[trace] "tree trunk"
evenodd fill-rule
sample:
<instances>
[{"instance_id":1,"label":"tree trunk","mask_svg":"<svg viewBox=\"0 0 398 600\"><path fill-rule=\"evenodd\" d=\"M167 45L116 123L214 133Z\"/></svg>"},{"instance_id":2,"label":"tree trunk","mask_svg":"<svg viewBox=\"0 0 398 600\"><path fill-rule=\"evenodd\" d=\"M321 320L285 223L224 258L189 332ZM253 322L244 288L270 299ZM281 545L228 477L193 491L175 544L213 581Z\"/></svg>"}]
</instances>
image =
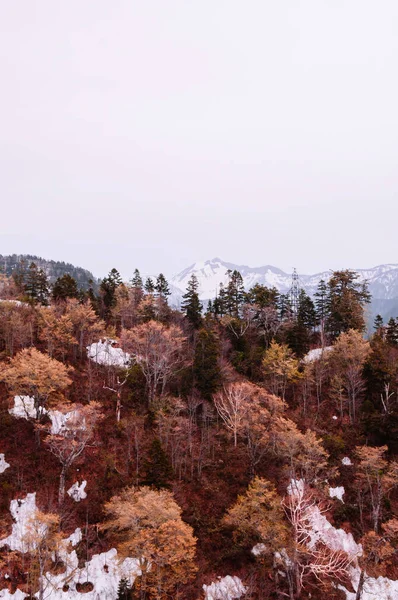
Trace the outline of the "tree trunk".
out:
<instances>
[{"instance_id":1,"label":"tree trunk","mask_svg":"<svg viewBox=\"0 0 398 600\"><path fill-rule=\"evenodd\" d=\"M63 465L60 476L59 488L58 501L59 505L62 505L65 497L65 489L66 471L66 467L64 466Z\"/></svg>"},{"instance_id":2,"label":"tree trunk","mask_svg":"<svg viewBox=\"0 0 398 600\"><path fill-rule=\"evenodd\" d=\"M363 585L364 587L365 574L365 570L363 569L362 568L361 572L357 590L355 598L355 600L360 600L362 595Z\"/></svg>"}]
</instances>

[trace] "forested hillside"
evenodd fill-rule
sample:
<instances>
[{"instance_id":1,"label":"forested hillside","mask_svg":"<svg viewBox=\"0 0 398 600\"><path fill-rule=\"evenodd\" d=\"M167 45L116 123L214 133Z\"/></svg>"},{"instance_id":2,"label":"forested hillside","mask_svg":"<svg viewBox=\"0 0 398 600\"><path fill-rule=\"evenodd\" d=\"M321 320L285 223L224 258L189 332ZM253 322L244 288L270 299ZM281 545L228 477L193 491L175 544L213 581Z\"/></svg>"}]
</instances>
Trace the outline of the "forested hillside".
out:
<instances>
[{"instance_id":1,"label":"forested hillside","mask_svg":"<svg viewBox=\"0 0 398 600\"><path fill-rule=\"evenodd\" d=\"M365 338L365 310L371 299L368 287L353 270L335 271L327 282L320 281L313 300L300 288L287 295L257 283L248 291L238 270L230 270L215 299L202 307L197 277L191 274L180 311L169 307L170 286L163 274L144 282L137 268L126 283L115 268L97 285L76 280L67 265L49 270L37 259L24 267L7 265L0 282L0 598L143 600L235 600L308 599L387 600L398 597L398 319L376 318L371 338Z\"/></svg>"}]
</instances>

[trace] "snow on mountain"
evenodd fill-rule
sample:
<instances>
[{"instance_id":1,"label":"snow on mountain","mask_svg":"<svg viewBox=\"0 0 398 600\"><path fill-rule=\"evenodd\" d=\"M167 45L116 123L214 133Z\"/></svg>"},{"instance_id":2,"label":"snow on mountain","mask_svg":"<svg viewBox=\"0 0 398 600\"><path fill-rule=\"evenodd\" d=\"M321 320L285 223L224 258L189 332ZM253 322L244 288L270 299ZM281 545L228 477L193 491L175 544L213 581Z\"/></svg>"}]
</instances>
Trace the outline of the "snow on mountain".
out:
<instances>
[{"instance_id":1,"label":"snow on mountain","mask_svg":"<svg viewBox=\"0 0 398 600\"><path fill-rule=\"evenodd\" d=\"M199 282L200 298L204 300L214 298L219 290L220 283L224 284L228 281L227 271L236 269L241 273L246 291L257 283L271 287L275 287L282 293L288 293L292 283L292 275L270 265L259 267L251 267L244 265L238 265L224 261L218 257L204 262L196 262L185 269L171 279L172 292L171 303L178 306L182 296L193 273L197 276ZM391 300L398 299L398 264L386 264L367 269L354 269L359 275L359 281L368 281L371 294L373 298L383 300ZM331 270L309 275L299 273L299 283L311 297L315 292L320 279L328 280L332 271Z\"/></svg>"}]
</instances>

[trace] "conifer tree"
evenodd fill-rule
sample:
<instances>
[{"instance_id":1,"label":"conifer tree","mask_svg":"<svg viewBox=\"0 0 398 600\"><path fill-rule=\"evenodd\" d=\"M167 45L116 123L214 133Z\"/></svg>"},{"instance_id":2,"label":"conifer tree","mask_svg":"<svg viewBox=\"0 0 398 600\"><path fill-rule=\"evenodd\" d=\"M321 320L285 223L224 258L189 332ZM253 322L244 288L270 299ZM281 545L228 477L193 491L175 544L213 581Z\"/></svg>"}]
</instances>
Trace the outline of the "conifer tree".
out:
<instances>
[{"instance_id":1,"label":"conifer tree","mask_svg":"<svg viewBox=\"0 0 398 600\"><path fill-rule=\"evenodd\" d=\"M117 288L122 284L122 280L120 275L117 269L113 268L107 277L103 279L100 285L100 291L102 300L103 308L103 314L104 318L108 319L111 313L111 309L115 307L116 303L116 298L115 293Z\"/></svg>"},{"instance_id":2,"label":"conifer tree","mask_svg":"<svg viewBox=\"0 0 398 600\"><path fill-rule=\"evenodd\" d=\"M398 346L398 324L397 320L392 317L389 320L387 325L386 340L389 345L394 347Z\"/></svg>"},{"instance_id":3,"label":"conifer tree","mask_svg":"<svg viewBox=\"0 0 398 600\"><path fill-rule=\"evenodd\" d=\"M210 400L212 396L218 389L221 383L220 354L221 350L218 335L209 327L204 327L199 330L196 342L194 360L194 374L195 386L205 399Z\"/></svg>"},{"instance_id":4,"label":"conifer tree","mask_svg":"<svg viewBox=\"0 0 398 600\"><path fill-rule=\"evenodd\" d=\"M118 592L117 600L131 600L131 588L127 579L125 578L121 578L118 588Z\"/></svg>"},{"instance_id":5,"label":"conifer tree","mask_svg":"<svg viewBox=\"0 0 398 600\"><path fill-rule=\"evenodd\" d=\"M238 318L240 309L245 299L245 292L244 288L243 279L239 271L235 270L233 271L229 270L227 271L228 279L228 284L226 290L226 311L229 315L233 317Z\"/></svg>"},{"instance_id":6,"label":"conifer tree","mask_svg":"<svg viewBox=\"0 0 398 600\"><path fill-rule=\"evenodd\" d=\"M171 294L168 283L165 277L162 273L160 273L157 278L155 288L157 295L167 301L167 297Z\"/></svg>"},{"instance_id":7,"label":"conifer tree","mask_svg":"<svg viewBox=\"0 0 398 600\"><path fill-rule=\"evenodd\" d=\"M25 280L24 289L25 294L32 304L38 303L44 305L48 305L49 286L47 277L43 269L39 269L33 261L29 267Z\"/></svg>"},{"instance_id":8,"label":"conifer tree","mask_svg":"<svg viewBox=\"0 0 398 600\"><path fill-rule=\"evenodd\" d=\"M149 294L153 294L155 291L155 285L152 279L153 278L148 277L146 280L144 288L146 293Z\"/></svg>"},{"instance_id":9,"label":"conifer tree","mask_svg":"<svg viewBox=\"0 0 398 600\"><path fill-rule=\"evenodd\" d=\"M134 271L133 277L131 280L131 286L135 288L137 288L141 290L143 289L143 282L142 278L140 274L140 271L136 268Z\"/></svg>"},{"instance_id":10,"label":"conifer tree","mask_svg":"<svg viewBox=\"0 0 398 600\"><path fill-rule=\"evenodd\" d=\"M195 274L193 273L188 283L187 290L183 297L183 301L181 305L182 312L184 312L187 318L191 323L195 329L199 328L202 322L202 318L201 314L203 306L200 301L198 291L199 287L199 283L197 278Z\"/></svg>"},{"instance_id":11,"label":"conifer tree","mask_svg":"<svg viewBox=\"0 0 398 600\"><path fill-rule=\"evenodd\" d=\"M60 277L56 280L53 286L52 293L52 297L54 301L62 300L66 300L68 298L79 298L79 292L76 281L71 275L67 273Z\"/></svg>"},{"instance_id":12,"label":"conifer tree","mask_svg":"<svg viewBox=\"0 0 398 600\"><path fill-rule=\"evenodd\" d=\"M170 487L170 482L173 475L173 471L166 453L165 452L159 439L155 438L150 446L149 457L145 464L146 477L144 484L147 485L153 486L158 489Z\"/></svg>"},{"instance_id":13,"label":"conifer tree","mask_svg":"<svg viewBox=\"0 0 398 600\"><path fill-rule=\"evenodd\" d=\"M364 315L364 305L370 302L371 297L368 290L368 286L366 281L362 283L356 282L359 276L355 271L350 270L334 271L327 285L328 291L328 300L329 313L326 322L327 329L334 340L343 332L346 332L352 329L360 331L364 330L366 325Z\"/></svg>"},{"instance_id":14,"label":"conifer tree","mask_svg":"<svg viewBox=\"0 0 398 600\"><path fill-rule=\"evenodd\" d=\"M382 316L379 314L377 314L374 320L374 328L377 333L382 327L383 327L384 323Z\"/></svg>"}]
</instances>

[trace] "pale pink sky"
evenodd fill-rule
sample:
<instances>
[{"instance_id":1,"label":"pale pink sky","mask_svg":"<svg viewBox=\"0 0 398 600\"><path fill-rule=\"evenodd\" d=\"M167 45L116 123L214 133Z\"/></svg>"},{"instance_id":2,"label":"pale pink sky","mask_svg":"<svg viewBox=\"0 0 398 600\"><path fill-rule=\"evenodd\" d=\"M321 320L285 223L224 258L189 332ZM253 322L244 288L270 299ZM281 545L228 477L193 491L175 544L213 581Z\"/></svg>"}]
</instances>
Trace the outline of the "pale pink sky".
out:
<instances>
[{"instance_id":1,"label":"pale pink sky","mask_svg":"<svg viewBox=\"0 0 398 600\"><path fill-rule=\"evenodd\" d=\"M174 273L197 260L219 256L232 262L254 265L272 264L289 271L295 265L301 273L345 266L362 267L398 260L396 234L398 215L398 2L394 0L119 0L4 0L0 4L0 149L1 189L0 253L34 253L79 264L102 276L114 265L127 277L137 265L146 272Z\"/></svg>"}]
</instances>

